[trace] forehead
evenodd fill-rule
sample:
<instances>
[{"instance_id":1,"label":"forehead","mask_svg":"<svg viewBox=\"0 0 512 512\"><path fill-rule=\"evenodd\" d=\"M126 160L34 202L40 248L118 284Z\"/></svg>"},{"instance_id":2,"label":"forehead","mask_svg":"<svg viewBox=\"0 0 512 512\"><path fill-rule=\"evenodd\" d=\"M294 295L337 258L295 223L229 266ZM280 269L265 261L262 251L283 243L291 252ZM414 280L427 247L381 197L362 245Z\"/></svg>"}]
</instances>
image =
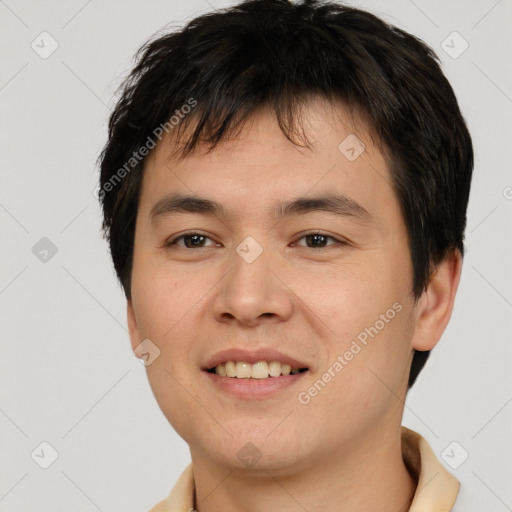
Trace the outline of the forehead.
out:
<instances>
[{"instance_id":1,"label":"forehead","mask_svg":"<svg viewBox=\"0 0 512 512\"><path fill-rule=\"evenodd\" d=\"M332 194L346 198L371 213L376 213L376 202L396 202L385 157L377 146L368 125L342 104L334 104L320 100L308 103L300 113L301 125L310 147L301 147L288 140L281 129L273 112L266 106L251 115L236 135L223 140L209 153L207 145L200 145L190 154L182 159L172 154L177 148L172 132L156 146L146 159L139 205L140 214L148 219L171 193L206 198L220 205L223 215L239 216L254 206L275 216L280 199L282 205L297 197Z\"/></svg>"},{"instance_id":2,"label":"forehead","mask_svg":"<svg viewBox=\"0 0 512 512\"><path fill-rule=\"evenodd\" d=\"M184 159L190 161L207 157L212 161L233 158L235 154L251 151L255 146L264 147L268 150L258 156L260 160L274 155L268 151L276 148L307 157L311 156L311 151L315 154L338 149L340 136L354 135L358 137L372 153L374 147L381 153L385 148L375 146L380 144L371 124L356 107L350 107L340 100L330 100L317 96L312 96L294 108L293 121L288 120L288 113L281 113L281 121L285 122L287 130L281 128L275 111L268 105L261 105L238 126L231 126L224 132L220 141L213 151L209 153L207 144L199 142L192 153ZM192 135L201 114L200 106L198 111L193 110L190 115L184 118L186 127L175 126L150 154L148 159L177 163L181 160L171 152L178 151ZM290 138L295 139L295 144L285 136L286 130ZM306 149L305 144L311 146Z\"/></svg>"}]
</instances>

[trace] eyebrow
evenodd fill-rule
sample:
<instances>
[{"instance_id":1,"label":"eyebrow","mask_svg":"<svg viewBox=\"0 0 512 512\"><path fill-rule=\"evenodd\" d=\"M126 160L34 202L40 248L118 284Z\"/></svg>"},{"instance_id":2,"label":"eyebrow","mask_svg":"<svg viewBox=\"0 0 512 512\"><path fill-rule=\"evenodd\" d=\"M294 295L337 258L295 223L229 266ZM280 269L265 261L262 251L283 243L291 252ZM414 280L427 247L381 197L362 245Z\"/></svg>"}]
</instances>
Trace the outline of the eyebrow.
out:
<instances>
[{"instance_id":1,"label":"eyebrow","mask_svg":"<svg viewBox=\"0 0 512 512\"><path fill-rule=\"evenodd\" d=\"M278 201L271 212L275 217L280 219L287 217L321 211L335 214L344 217L348 217L365 224L369 224L374 220L366 208L351 198L341 194L324 194L317 196L309 196L299 197L286 202ZM206 198L181 194L173 194L163 198L154 205L150 213L150 221L154 222L160 217L180 213L186 213L227 218L228 214L223 205L213 200Z\"/></svg>"}]
</instances>

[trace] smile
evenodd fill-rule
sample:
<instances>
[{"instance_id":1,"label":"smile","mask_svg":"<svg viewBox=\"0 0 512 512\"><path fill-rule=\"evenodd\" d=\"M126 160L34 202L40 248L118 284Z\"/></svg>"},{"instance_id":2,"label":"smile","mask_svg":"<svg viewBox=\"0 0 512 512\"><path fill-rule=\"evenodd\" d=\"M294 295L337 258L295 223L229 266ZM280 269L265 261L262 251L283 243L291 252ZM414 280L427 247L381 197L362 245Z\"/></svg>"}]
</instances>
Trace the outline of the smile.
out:
<instances>
[{"instance_id":1,"label":"smile","mask_svg":"<svg viewBox=\"0 0 512 512\"><path fill-rule=\"evenodd\" d=\"M241 379L261 379L274 378L284 376L293 375L307 371L307 368L293 368L287 364L283 364L277 361L259 361L252 364L245 361L225 361L206 371L222 377Z\"/></svg>"}]
</instances>

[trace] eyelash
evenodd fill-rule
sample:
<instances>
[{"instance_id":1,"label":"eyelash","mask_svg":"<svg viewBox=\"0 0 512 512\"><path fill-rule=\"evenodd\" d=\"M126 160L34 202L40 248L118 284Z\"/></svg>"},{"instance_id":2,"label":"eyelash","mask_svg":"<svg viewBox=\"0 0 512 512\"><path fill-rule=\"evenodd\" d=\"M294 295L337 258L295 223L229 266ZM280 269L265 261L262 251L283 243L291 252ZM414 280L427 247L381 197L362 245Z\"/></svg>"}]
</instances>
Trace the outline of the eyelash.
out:
<instances>
[{"instance_id":1,"label":"eyelash","mask_svg":"<svg viewBox=\"0 0 512 512\"><path fill-rule=\"evenodd\" d=\"M314 231L303 234L298 240L311 236L319 235L329 239L333 240L337 243L330 246L317 248L310 248L318 251L332 247L336 245L347 245L347 242L337 239L325 233ZM165 245L166 248L170 248L171 246L175 245L178 240L195 235L198 235L211 240L211 238L204 234L199 232L194 231L190 231L182 234L166 242ZM181 247L185 249L195 250L191 248ZM198 249L202 249L206 247L198 247Z\"/></svg>"}]
</instances>

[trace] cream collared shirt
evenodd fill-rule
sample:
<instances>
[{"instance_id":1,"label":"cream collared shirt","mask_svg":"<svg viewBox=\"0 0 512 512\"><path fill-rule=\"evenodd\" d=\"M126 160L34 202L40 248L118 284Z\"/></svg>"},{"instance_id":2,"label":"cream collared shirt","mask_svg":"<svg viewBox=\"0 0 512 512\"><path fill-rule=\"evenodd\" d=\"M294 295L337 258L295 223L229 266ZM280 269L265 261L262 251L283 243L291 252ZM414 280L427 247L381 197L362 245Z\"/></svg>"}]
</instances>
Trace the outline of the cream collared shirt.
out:
<instances>
[{"instance_id":1,"label":"cream collared shirt","mask_svg":"<svg viewBox=\"0 0 512 512\"><path fill-rule=\"evenodd\" d=\"M444 467L437 458L427 441L419 434L403 426L401 430L402 442L402 456L408 470L418 482L412 503L409 512L447 512L451 511L457 497L460 485L458 480L450 473ZM194 481L192 464L188 465L179 478L168 497L149 510L148 512L192 512L194 508Z\"/></svg>"}]
</instances>

